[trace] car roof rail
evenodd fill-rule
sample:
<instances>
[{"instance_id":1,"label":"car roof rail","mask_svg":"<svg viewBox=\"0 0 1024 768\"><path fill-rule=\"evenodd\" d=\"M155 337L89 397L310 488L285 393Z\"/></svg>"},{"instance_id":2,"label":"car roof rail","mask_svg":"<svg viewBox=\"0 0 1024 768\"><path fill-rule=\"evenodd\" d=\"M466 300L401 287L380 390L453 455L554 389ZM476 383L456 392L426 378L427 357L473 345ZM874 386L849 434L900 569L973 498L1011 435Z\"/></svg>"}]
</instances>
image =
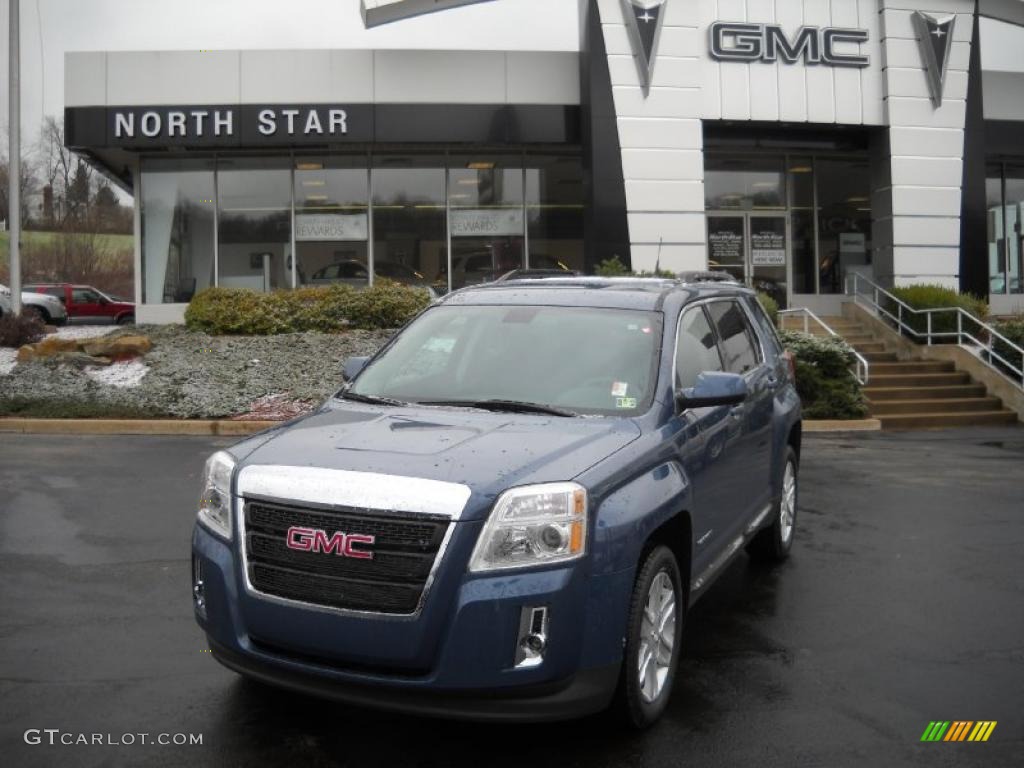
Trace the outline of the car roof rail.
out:
<instances>
[{"instance_id":1,"label":"car roof rail","mask_svg":"<svg viewBox=\"0 0 1024 768\"><path fill-rule=\"evenodd\" d=\"M579 271L548 268L525 268L521 269L514 269L496 278L493 282L503 282L513 280L525 279L566 278L579 277L583 275Z\"/></svg>"},{"instance_id":2,"label":"car roof rail","mask_svg":"<svg viewBox=\"0 0 1024 768\"><path fill-rule=\"evenodd\" d=\"M728 272L711 270L698 270L696 271L687 271L678 273L678 279L684 283L727 283L731 284L742 285L742 282Z\"/></svg>"}]
</instances>

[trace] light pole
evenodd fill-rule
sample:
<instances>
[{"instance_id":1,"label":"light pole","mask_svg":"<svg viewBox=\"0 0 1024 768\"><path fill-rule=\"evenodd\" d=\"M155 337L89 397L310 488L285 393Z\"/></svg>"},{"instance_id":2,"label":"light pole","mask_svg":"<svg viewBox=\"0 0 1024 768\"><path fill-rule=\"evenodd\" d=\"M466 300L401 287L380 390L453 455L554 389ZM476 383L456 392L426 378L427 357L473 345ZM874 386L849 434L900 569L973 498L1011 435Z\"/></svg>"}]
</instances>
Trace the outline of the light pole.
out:
<instances>
[{"instance_id":1,"label":"light pole","mask_svg":"<svg viewBox=\"0 0 1024 768\"><path fill-rule=\"evenodd\" d=\"M21 306L20 235L21 231L20 212L21 207L20 168L20 53L19 11L20 0L9 0L10 8L9 33L9 207L8 215L9 223L10 284L12 309L15 315L20 314Z\"/></svg>"}]
</instances>

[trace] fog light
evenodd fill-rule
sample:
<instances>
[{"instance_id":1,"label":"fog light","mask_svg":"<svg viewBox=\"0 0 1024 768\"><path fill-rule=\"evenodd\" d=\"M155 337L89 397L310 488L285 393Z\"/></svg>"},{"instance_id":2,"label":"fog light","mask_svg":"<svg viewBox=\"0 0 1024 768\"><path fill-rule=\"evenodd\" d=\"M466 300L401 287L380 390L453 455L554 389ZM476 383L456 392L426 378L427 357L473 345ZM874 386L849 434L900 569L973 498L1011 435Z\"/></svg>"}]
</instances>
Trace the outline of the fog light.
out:
<instances>
[{"instance_id":1,"label":"fog light","mask_svg":"<svg viewBox=\"0 0 1024 768\"><path fill-rule=\"evenodd\" d=\"M547 649L548 639L548 609L542 606L536 607L526 606L522 608L515 657L515 668L519 669L536 667L542 663Z\"/></svg>"},{"instance_id":2,"label":"fog light","mask_svg":"<svg viewBox=\"0 0 1024 768\"><path fill-rule=\"evenodd\" d=\"M192 565L192 593L195 610L205 618L206 614L206 605L202 561L193 554Z\"/></svg>"}]
</instances>

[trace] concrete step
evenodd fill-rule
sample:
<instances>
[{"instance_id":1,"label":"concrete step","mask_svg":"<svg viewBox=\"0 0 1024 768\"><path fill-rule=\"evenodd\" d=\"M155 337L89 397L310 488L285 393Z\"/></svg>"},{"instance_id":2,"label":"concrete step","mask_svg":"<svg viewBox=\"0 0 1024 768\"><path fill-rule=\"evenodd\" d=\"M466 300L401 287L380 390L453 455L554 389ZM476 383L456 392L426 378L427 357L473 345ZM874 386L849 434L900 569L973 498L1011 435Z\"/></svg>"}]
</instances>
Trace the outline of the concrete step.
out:
<instances>
[{"instance_id":1,"label":"concrete step","mask_svg":"<svg viewBox=\"0 0 1024 768\"><path fill-rule=\"evenodd\" d=\"M967 384L971 381L968 374L960 372L913 374L876 374L873 370L870 374L869 385L873 387L929 387L959 385Z\"/></svg>"},{"instance_id":2,"label":"concrete step","mask_svg":"<svg viewBox=\"0 0 1024 768\"><path fill-rule=\"evenodd\" d=\"M993 425L1010 425L1018 422L1017 414L1008 410L996 411L948 413L921 413L879 416L883 429L934 429L950 427L959 427Z\"/></svg>"},{"instance_id":3,"label":"concrete step","mask_svg":"<svg viewBox=\"0 0 1024 768\"><path fill-rule=\"evenodd\" d=\"M895 352L877 351L866 351L856 350L874 366L879 363L894 363L899 362L898 356Z\"/></svg>"},{"instance_id":4,"label":"concrete step","mask_svg":"<svg viewBox=\"0 0 1024 768\"><path fill-rule=\"evenodd\" d=\"M948 373L955 371L955 365L950 361L899 361L895 362L880 362L871 366L871 374L879 376L893 374L904 375L915 374Z\"/></svg>"},{"instance_id":5,"label":"concrete step","mask_svg":"<svg viewBox=\"0 0 1024 768\"><path fill-rule=\"evenodd\" d=\"M869 343L874 343L878 341L873 335L865 333L852 334L842 335L842 337L846 342L852 346L857 347L862 344Z\"/></svg>"},{"instance_id":6,"label":"concrete step","mask_svg":"<svg viewBox=\"0 0 1024 768\"><path fill-rule=\"evenodd\" d=\"M930 413L993 412L1002 410L1002 403L999 398L987 396L951 399L915 399L880 401L869 400L870 411L873 416Z\"/></svg>"},{"instance_id":7,"label":"concrete step","mask_svg":"<svg viewBox=\"0 0 1024 768\"><path fill-rule=\"evenodd\" d=\"M884 342L878 341L873 341L871 342L866 342L853 345L856 350L862 354L877 353L882 353L886 352L886 347Z\"/></svg>"},{"instance_id":8,"label":"concrete step","mask_svg":"<svg viewBox=\"0 0 1024 768\"><path fill-rule=\"evenodd\" d=\"M865 396L873 403L903 400L948 399L981 398L986 396L986 390L983 385L972 383L960 385L934 386L889 387L875 386L873 377L864 391Z\"/></svg>"}]
</instances>

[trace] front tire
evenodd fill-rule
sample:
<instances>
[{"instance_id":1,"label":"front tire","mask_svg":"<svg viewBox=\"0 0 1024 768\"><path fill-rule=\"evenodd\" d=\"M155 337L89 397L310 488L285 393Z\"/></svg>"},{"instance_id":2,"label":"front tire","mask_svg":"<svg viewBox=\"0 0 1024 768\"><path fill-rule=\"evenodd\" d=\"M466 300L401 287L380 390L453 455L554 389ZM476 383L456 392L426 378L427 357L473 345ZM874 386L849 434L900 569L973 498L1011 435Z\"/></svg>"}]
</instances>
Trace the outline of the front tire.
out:
<instances>
[{"instance_id":1,"label":"front tire","mask_svg":"<svg viewBox=\"0 0 1024 768\"><path fill-rule=\"evenodd\" d=\"M617 698L617 703L628 724L637 729L644 729L653 725L663 713L669 701L678 665L686 606L686 598L676 558L668 547L659 544L647 553L638 572L631 600L624 659Z\"/></svg>"},{"instance_id":2,"label":"front tire","mask_svg":"<svg viewBox=\"0 0 1024 768\"><path fill-rule=\"evenodd\" d=\"M771 525L758 533L748 545L747 551L752 558L763 561L776 562L786 559L790 552L795 535L798 499L798 474L799 466L796 453L792 446L787 446L779 499Z\"/></svg>"},{"instance_id":3,"label":"front tire","mask_svg":"<svg viewBox=\"0 0 1024 768\"><path fill-rule=\"evenodd\" d=\"M34 316L45 324L50 324L51 321L50 316L46 310L34 305L23 305L22 314L28 316Z\"/></svg>"}]
</instances>

